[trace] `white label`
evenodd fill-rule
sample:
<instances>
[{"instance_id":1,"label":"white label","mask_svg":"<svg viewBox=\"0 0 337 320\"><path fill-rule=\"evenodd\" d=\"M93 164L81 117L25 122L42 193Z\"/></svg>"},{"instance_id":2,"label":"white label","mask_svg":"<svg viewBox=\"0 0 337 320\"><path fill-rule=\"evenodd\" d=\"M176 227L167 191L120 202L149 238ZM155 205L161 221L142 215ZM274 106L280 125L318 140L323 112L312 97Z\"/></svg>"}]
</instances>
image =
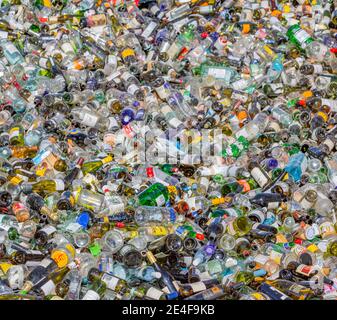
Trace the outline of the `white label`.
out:
<instances>
[{"instance_id":1,"label":"white label","mask_svg":"<svg viewBox=\"0 0 337 320\"><path fill-rule=\"evenodd\" d=\"M82 121L81 122L82 124L87 126L94 127L96 124L98 120L98 117L97 116L86 113L85 114Z\"/></svg>"},{"instance_id":2,"label":"white label","mask_svg":"<svg viewBox=\"0 0 337 320\"><path fill-rule=\"evenodd\" d=\"M17 48L11 43L7 43L5 48L8 53L12 55L18 52Z\"/></svg>"},{"instance_id":3,"label":"white label","mask_svg":"<svg viewBox=\"0 0 337 320\"><path fill-rule=\"evenodd\" d=\"M176 129L177 128L182 125L182 122L176 118L173 118L168 121L168 122L172 127Z\"/></svg>"},{"instance_id":4,"label":"white label","mask_svg":"<svg viewBox=\"0 0 337 320\"><path fill-rule=\"evenodd\" d=\"M165 100L167 98L168 94L168 93L164 86L163 85L159 87L156 87L155 89L156 93L157 93L160 98L160 99Z\"/></svg>"},{"instance_id":5,"label":"white label","mask_svg":"<svg viewBox=\"0 0 337 320\"><path fill-rule=\"evenodd\" d=\"M160 298L163 294L163 292L162 291L155 288L156 287L152 287L147 290L146 295L148 297L156 300L160 300Z\"/></svg>"},{"instance_id":6,"label":"white label","mask_svg":"<svg viewBox=\"0 0 337 320\"><path fill-rule=\"evenodd\" d=\"M300 202L302 208L306 210L311 208L313 205L313 203L306 200L306 198L304 197L301 202L301 204Z\"/></svg>"},{"instance_id":7,"label":"white label","mask_svg":"<svg viewBox=\"0 0 337 320\"><path fill-rule=\"evenodd\" d=\"M333 151L331 150L333 149L335 144L334 143L331 139L327 138L323 143L324 144L328 147L329 151Z\"/></svg>"},{"instance_id":8,"label":"white label","mask_svg":"<svg viewBox=\"0 0 337 320\"><path fill-rule=\"evenodd\" d=\"M73 52L74 52L73 48L72 48L71 44L66 42L67 43L63 43L61 46L61 48L64 53Z\"/></svg>"},{"instance_id":9,"label":"white label","mask_svg":"<svg viewBox=\"0 0 337 320\"><path fill-rule=\"evenodd\" d=\"M230 82L229 81L231 77L231 72L224 68L209 68L208 71L207 75L212 76L218 79L222 79L226 81L226 82Z\"/></svg>"},{"instance_id":10,"label":"white label","mask_svg":"<svg viewBox=\"0 0 337 320\"><path fill-rule=\"evenodd\" d=\"M254 261L262 265L266 264L268 262L269 258L266 256L259 254L254 258Z\"/></svg>"},{"instance_id":11,"label":"white label","mask_svg":"<svg viewBox=\"0 0 337 320\"><path fill-rule=\"evenodd\" d=\"M137 91L139 88L136 84L131 84L128 88L127 90L129 94L130 93L132 95L134 95Z\"/></svg>"},{"instance_id":12,"label":"white label","mask_svg":"<svg viewBox=\"0 0 337 320\"><path fill-rule=\"evenodd\" d=\"M173 42L169 49L168 48L167 53L170 59L174 58L177 55L181 48L174 42Z\"/></svg>"},{"instance_id":13,"label":"white label","mask_svg":"<svg viewBox=\"0 0 337 320\"><path fill-rule=\"evenodd\" d=\"M207 289L205 284L201 281L200 282L190 283L190 285L194 293L195 293L206 290Z\"/></svg>"},{"instance_id":14,"label":"white label","mask_svg":"<svg viewBox=\"0 0 337 320\"><path fill-rule=\"evenodd\" d=\"M323 72L323 68L322 65L318 64L314 64L316 65L313 65L314 69L314 72L317 73L322 73Z\"/></svg>"},{"instance_id":15,"label":"white label","mask_svg":"<svg viewBox=\"0 0 337 320\"><path fill-rule=\"evenodd\" d=\"M145 29L141 35L142 37L147 38L150 36L156 27L158 25L154 22L150 22L150 23Z\"/></svg>"},{"instance_id":16,"label":"white label","mask_svg":"<svg viewBox=\"0 0 337 320\"><path fill-rule=\"evenodd\" d=\"M119 279L115 277L108 274L104 274L101 279L106 283L108 289L114 290L115 289L117 284L119 280Z\"/></svg>"},{"instance_id":17,"label":"white label","mask_svg":"<svg viewBox=\"0 0 337 320\"><path fill-rule=\"evenodd\" d=\"M129 72L125 72L120 76L122 77L120 77L123 81L128 82L129 78L133 77L132 76Z\"/></svg>"},{"instance_id":18,"label":"white label","mask_svg":"<svg viewBox=\"0 0 337 320\"><path fill-rule=\"evenodd\" d=\"M88 290L85 295L82 299L83 300L100 300L100 297L98 293L92 290Z\"/></svg>"},{"instance_id":19,"label":"white label","mask_svg":"<svg viewBox=\"0 0 337 320\"><path fill-rule=\"evenodd\" d=\"M44 259L40 262L39 261L39 265L45 268L46 268L50 265L51 261L50 259L46 258Z\"/></svg>"},{"instance_id":20,"label":"white label","mask_svg":"<svg viewBox=\"0 0 337 320\"><path fill-rule=\"evenodd\" d=\"M256 180L260 187L264 187L268 182L268 180L264 175L258 167L252 169L251 174L255 180Z\"/></svg>"},{"instance_id":21,"label":"white label","mask_svg":"<svg viewBox=\"0 0 337 320\"><path fill-rule=\"evenodd\" d=\"M68 231L74 233L80 230L81 229L81 225L77 223L71 223L66 227L66 231Z\"/></svg>"},{"instance_id":22,"label":"white label","mask_svg":"<svg viewBox=\"0 0 337 320\"><path fill-rule=\"evenodd\" d=\"M51 225L48 225L46 226L40 230L44 232L48 235L48 236L52 234L56 231L56 228L55 227Z\"/></svg>"},{"instance_id":23,"label":"white label","mask_svg":"<svg viewBox=\"0 0 337 320\"><path fill-rule=\"evenodd\" d=\"M65 187L64 182L62 179L56 179L54 180L56 187L56 191L63 191Z\"/></svg>"},{"instance_id":24,"label":"white label","mask_svg":"<svg viewBox=\"0 0 337 320\"><path fill-rule=\"evenodd\" d=\"M322 99L322 105L326 105L326 106L330 107L333 112L337 112L337 100L327 99Z\"/></svg>"},{"instance_id":25,"label":"white label","mask_svg":"<svg viewBox=\"0 0 337 320\"><path fill-rule=\"evenodd\" d=\"M305 41L309 39L310 37L310 35L305 31L301 29L299 30L295 33L295 36L299 42L300 42L302 47L305 47L306 46Z\"/></svg>"},{"instance_id":26,"label":"white label","mask_svg":"<svg viewBox=\"0 0 337 320\"><path fill-rule=\"evenodd\" d=\"M203 14L211 13L212 11L212 6L201 6L199 7L200 11L199 10L200 14L201 14L205 13Z\"/></svg>"},{"instance_id":27,"label":"white label","mask_svg":"<svg viewBox=\"0 0 337 320\"><path fill-rule=\"evenodd\" d=\"M19 130L18 128L10 131L9 139L11 139L15 137L19 136L20 131Z\"/></svg>"},{"instance_id":28,"label":"white label","mask_svg":"<svg viewBox=\"0 0 337 320\"><path fill-rule=\"evenodd\" d=\"M42 254L42 252L38 250L29 250L29 253L32 254Z\"/></svg>"},{"instance_id":29,"label":"white label","mask_svg":"<svg viewBox=\"0 0 337 320\"><path fill-rule=\"evenodd\" d=\"M162 195L160 195L160 196L156 198L156 202L158 206L161 206L165 204L165 197Z\"/></svg>"},{"instance_id":30,"label":"white label","mask_svg":"<svg viewBox=\"0 0 337 320\"><path fill-rule=\"evenodd\" d=\"M0 39L7 39L8 37L8 32L7 32L0 30Z\"/></svg>"},{"instance_id":31,"label":"white label","mask_svg":"<svg viewBox=\"0 0 337 320\"><path fill-rule=\"evenodd\" d=\"M45 295L49 295L50 294L54 291L55 287L54 281L50 280L47 282L42 286L41 285L41 289Z\"/></svg>"}]
</instances>

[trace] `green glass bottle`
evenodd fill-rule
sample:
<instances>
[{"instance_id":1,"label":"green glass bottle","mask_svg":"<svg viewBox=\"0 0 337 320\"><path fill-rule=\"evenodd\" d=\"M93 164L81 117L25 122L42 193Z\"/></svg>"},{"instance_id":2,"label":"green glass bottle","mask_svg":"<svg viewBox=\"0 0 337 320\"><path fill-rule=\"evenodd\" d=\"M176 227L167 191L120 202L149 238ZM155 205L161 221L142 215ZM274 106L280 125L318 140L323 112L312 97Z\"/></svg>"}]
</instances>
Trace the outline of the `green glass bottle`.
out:
<instances>
[{"instance_id":1,"label":"green glass bottle","mask_svg":"<svg viewBox=\"0 0 337 320\"><path fill-rule=\"evenodd\" d=\"M9 139L10 145L15 146L24 146L24 130L22 126L17 124L14 124L9 131Z\"/></svg>"},{"instance_id":2,"label":"green glass bottle","mask_svg":"<svg viewBox=\"0 0 337 320\"><path fill-rule=\"evenodd\" d=\"M240 216L242 217L238 217L230 221L229 222L227 226L227 230L229 234L237 237L241 237L249 233L252 228L252 223L249 218L248 218L244 216Z\"/></svg>"},{"instance_id":3,"label":"green glass bottle","mask_svg":"<svg viewBox=\"0 0 337 320\"><path fill-rule=\"evenodd\" d=\"M113 291L117 293L125 293L129 291L129 288L126 281L110 274L104 272L100 272L97 268L93 268L89 270L88 276L88 280L93 283L98 282L104 283L105 287L106 288Z\"/></svg>"},{"instance_id":4,"label":"green glass bottle","mask_svg":"<svg viewBox=\"0 0 337 320\"><path fill-rule=\"evenodd\" d=\"M232 157L237 158L241 155L243 151L247 150L249 146L249 142L245 137L241 136L240 136L235 143L230 144L224 151L223 149L222 156L225 157Z\"/></svg>"},{"instance_id":5,"label":"green glass bottle","mask_svg":"<svg viewBox=\"0 0 337 320\"><path fill-rule=\"evenodd\" d=\"M83 300L100 300L104 295L107 289L105 282L101 281L93 281L88 290L82 299Z\"/></svg>"},{"instance_id":6,"label":"green glass bottle","mask_svg":"<svg viewBox=\"0 0 337 320\"><path fill-rule=\"evenodd\" d=\"M163 184L159 183L154 183L148 188L142 192L138 195L138 198L140 205L147 206L162 206L167 202L169 198L169 194L168 190Z\"/></svg>"},{"instance_id":7,"label":"green glass bottle","mask_svg":"<svg viewBox=\"0 0 337 320\"><path fill-rule=\"evenodd\" d=\"M299 24L294 24L296 25L292 25L288 30L286 34L290 41L291 42L297 46L298 48L305 49L308 45L309 44L315 40L306 32L306 31L301 28Z\"/></svg>"},{"instance_id":8,"label":"green glass bottle","mask_svg":"<svg viewBox=\"0 0 337 320\"><path fill-rule=\"evenodd\" d=\"M254 277L253 273L251 272L245 271L241 271L237 273L235 277L235 281L238 283L242 282L247 285L253 281Z\"/></svg>"},{"instance_id":9,"label":"green glass bottle","mask_svg":"<svg viewBox=\"0 0 337 320\"><path fill-rule=\"evenodd\" d=\"M81 168L84 175L88 173L92 173L98 171L103 165L112 161L113 161L113 157L110 155L108 155L108 156L101 160L87 162L83 163L82 168Z\"/></svg>"},{"instance_id":10,"label":"green glass bottle","mask_svg":"<svg viewBox=\"0 0 337 320\"><path fill-rule=\"evenodd\" d=\"M240 193L243 189L242 185L235 181L233 182L227 183L222 186L221 191L222 195L225 196L229 194L233 194Z\"/></svg>"},{"instance_id":11,"label":"green glass bottle","mask_svg":"<svg viewBox=\"0 0 337 320\"><path fill-rule=\"evenodd\" d=\"M56 191L64 191L65 187L64 182L62 179L54 179L52 180L42 180L37 182L33 184L23 184L22 183L21 188L26 194L34 192L40 194L54 193Z\"/></svg>"}]
</instances>

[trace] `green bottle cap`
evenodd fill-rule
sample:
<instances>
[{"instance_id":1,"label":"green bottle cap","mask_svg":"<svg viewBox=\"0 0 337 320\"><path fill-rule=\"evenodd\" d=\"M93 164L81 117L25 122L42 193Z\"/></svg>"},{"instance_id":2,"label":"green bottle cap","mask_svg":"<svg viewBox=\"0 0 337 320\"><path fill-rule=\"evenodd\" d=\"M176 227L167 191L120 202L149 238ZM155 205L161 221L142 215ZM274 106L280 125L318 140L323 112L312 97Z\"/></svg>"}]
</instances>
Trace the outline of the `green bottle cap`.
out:
<instances>
[{"instance_id":1,"label":"green bottle cap","mask_svg":"<svg viewBox=\"0 0 337 320\"><path fill-rule=\"evenodd\" d=\"M101 252L101 248L99 244L97 243L93 244L93 245L89 247L90 252L94 257L98 256Z\"/></svg>"}]
</instances>

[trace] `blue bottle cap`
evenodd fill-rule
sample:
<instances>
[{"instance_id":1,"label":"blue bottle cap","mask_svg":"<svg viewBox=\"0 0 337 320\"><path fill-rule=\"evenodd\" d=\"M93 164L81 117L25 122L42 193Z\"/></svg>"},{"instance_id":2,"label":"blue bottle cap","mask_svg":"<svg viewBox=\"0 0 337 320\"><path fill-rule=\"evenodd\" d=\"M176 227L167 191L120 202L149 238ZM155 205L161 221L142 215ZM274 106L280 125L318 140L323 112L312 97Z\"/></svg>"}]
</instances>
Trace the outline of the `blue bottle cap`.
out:
<instances>
[{"instance_id":1,"label":"blue bottle cap","mask_svg":"<svg viewBox=\"0 0 337 320\"><path fill-rule=\"evenodd\" d=\"M77 218L77 223L81 225L83 228L87 228L88 224L90 220L90 216L88 212L85 211L81 213Z\"/></svg>"},{"instance_id":2,"label":"blue bottle cap","mask_svg":"<svg viewBox=\"0 0 337 320\"><path fill-rule=\"evenodd\" d=\"M166 295L167 299L170 300L176 299L179 295L177 291L175 291Z\"/></svg>"}]
</instances>

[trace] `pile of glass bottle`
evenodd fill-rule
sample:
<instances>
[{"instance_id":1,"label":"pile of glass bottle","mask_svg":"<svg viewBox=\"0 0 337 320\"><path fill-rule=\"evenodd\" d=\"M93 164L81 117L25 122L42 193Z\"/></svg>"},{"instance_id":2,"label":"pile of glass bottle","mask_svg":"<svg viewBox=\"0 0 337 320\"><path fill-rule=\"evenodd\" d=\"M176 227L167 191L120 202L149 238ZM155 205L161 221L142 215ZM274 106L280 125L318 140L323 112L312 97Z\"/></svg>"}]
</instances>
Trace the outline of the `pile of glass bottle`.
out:
<instances>
[{"instance_id":1,"label":"pile of glass bottle","mask_svg":"<svg viewBox=\"0 0 337 320\"><path fill-rule=\"evenodd\" d=\"M144 0L137 1L75 0L0 0L0 299L130 300L137 299L191 299L292 300L337 298L337 226L336 222L337 186L337 2L332 0Z\"/></svg>"}]
</instances>

